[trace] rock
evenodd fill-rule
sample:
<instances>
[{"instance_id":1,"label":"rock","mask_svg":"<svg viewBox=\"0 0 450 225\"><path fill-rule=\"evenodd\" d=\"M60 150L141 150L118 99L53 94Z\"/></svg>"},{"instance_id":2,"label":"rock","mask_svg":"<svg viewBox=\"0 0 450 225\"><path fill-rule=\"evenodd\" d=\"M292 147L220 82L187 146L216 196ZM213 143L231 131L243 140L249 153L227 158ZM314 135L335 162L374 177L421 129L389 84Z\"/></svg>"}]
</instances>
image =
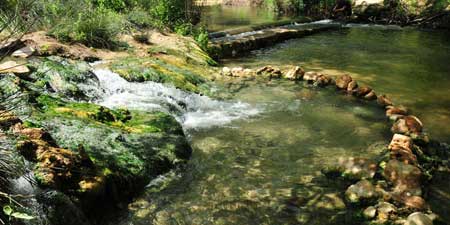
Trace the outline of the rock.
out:
<instances>
[{"instance_id":1,"label":"rock","mask_svg":"<svg viewBox=\"0 0 450 225\"><path fill-rule=\"evenodd\" d=\"M385 95L381 95L377 97L377 102L379 105L384 107L391 106L393 105L392 101Z\"/></svg>"},{"instance_id":2,"label":"rock","mask_svg":"<svg viewBox=\"0 0 450 225\"><path fill-rule=\"evenodd\" d=\"M332 80L332 79L325 75L320 74L317 78L315 82L313 83L316 85L320 87L323 87L328 85L331 84Z\"/></svg>"},{"instance_id":3,"label":"rock","mask_svg":"<svg viewBox=\"0 0 450 225\"><path fill-rule=\"evenodd\" d=\"M377 216L377 220L379 221L383 221L384 222L392 218L393 217L391 216L397 212L397 208L392 204L387 202L381 202L376 205L378 214Z\"/></svg>"},{"instance_id":4,"label":"rock","mask_svg":"<svg viewBox=\"0 0 450 225\"><path fill-rule=\"evenodd\" d=\"M261 68L256 71L256 74L261 74L265 72L271 72L275 69L271 66L265 66Z\"/></svg>"},{"instance_id":5,"label":"rock","mask_svg":"<svg viewBox=\"0 0 450 225\"><path fill-rule=\"evenodd\" d=\"M370 87L366 86L361 86L359 87L353 91L353 94L358 97L364 97L372 91L372 89Z\"/></svg>"},{"instance_id":6,"label":"rock","mask_svg":"<svg viewBox=\"0 0 450 225\"><path fill-rule=\"evenodd\" d=\"M400 106L387 106L386 115L386 117L390 118L390 119L395 121L396 120L401 117L405 115L407 115L408 111L406 107Z\"/></svg>"},{"instance_id":7,"label":"rock","mask_svg":"<svg viewBox=\"0 0 450 225\"><path fill-rule=\"evenodd\" d=\"M352 185L346 190L345 195L348 202L356 204L364 204L369 203L375 200L379 197L379 193L376 190L375 186L370 182L366 180L362 180L356 183L357 184Z\"/></svg>"},{"instance_id":8,"label":"rock","mask_svg":"<svg viewBox=\"0 0 450 225\"><path fill-rule=\"evenodd\" d=\"M345 158L340 157L338 161L337 165L328 168L323 171L325 175L329 176L343 176L350 179L354 179L358 180L368 178L373 178L376 172L377 168L377 164L374 162L364 158L355 157Z\"/></svg>"},{"instance_id":9,"label":"rock","mask_svg":"<svg viewBox=\"0 0 450 225\"><path fill-rule=\"evenodd\" d=\"M231 69L231 73L233 77L242 77L244 72L244 69L241 67L235 67Z\"/></svg>"},{"instance_id":10,"label":"rock","mask_svg":"<svg viewBox=\"0 0 450 225\"><path fill-rule=\"evenodd\" d=\"M13 73L17 75L25 75L30 73L30 69L25 65L18 64L17 62L13 61L8 61L1 64L0 65L0 74L3 73Z\"/></svg>"},{"instance_id":11,"label":"rock","mask_svg":"<svg viewBox=\"0 0 450 225\"><path fill-rule=\"evenodd\" d=\"M16 116L9 112L0 110L0 129L1 129L5 130L14 125L18 123L21 123L21 120Z\"/></svg>"},{"instance_id":12,"label":"rock","mask_svg":"<svg viewBox=\"0 0 450 225\"><path fill-rule=\"evenodd\" d=\"M339 77L336 80L336 84L337 88L342 89L348 90L347 89L349 84L352 80L352 77L348 75L343 75Z\"/></svg>"},{"instance_id":13,"label":"rock","mask_svg":"<svg viewBox=\"0 0 450 225\"><path fill-rule=\"evenodd\" d=\"M413 154L412 150L413 142L411 138L407 136L398 134L394 134L394 136L391 142L388 147L390 151L390 155L391 159L396 159L403 162L407 164L411 164L416 165L417 163L417 157Z\"/></svg>"},{"instance_id":14,"label":"rock","mask_svg":"<svg viewBox=\"0 0 450 225\"><path fill-rule=\"evenodd\" d=\"M16 123L12 129L12 132L17 135L22 135L27 137L33 140L41 140L47 142L53 146L56 146L56 143L48 132L41 128L26 128L20 123Z\"/></svg>"},{"instance_id":15,"label":"rock","mask_svg":"<svg viewBox=\"0 0 450 225\"><path fill-rule=\"evenodd\" d=\"M258 70L256 72L257 75L262 75L270 79L276 78L280 78L282 77L282 73L280 69L272 67L273 66L266 66L262 68L261 68Z\"/></svg>"},{"instance_id":16,"label":"rock","mask_svg":"<svg viewBox=\"0 0 450 225\"><path fill-rule=\"evenodd\" d=\"M425 214L420 212L416 212L409 215L405 224L406 225L433 225L433 221Z\"/></svg>"},{"instance_id":17,"label":"rock","mask_svg":"<svg viewBox=\"0 0 450 225\"><path fill-rule=\"evenodd\" d=\"M353 90L355 90L358 86L358 85L357 81L352 80L348 85L347 90L349 92L353 92Z\"/></svg>"},{"instance_id":18,"label":"rock","mask_svg":"<svg viewBox=\"0 0 450 225\"><path fill-rule=\"evenodd\" d=\"M403 202L405 206L412 209L423 210L427 208L427 205L425 201L422 197L418 196L406 196L405 198L404 196Z\"/></svg>"},{"instance_id":19,"label":"rock","mask_svg":"<svg viewBox=\"0 0 450 225\"><path fill-rule=\"evenodd\" d=\"M12 54L13 57L26 58L27 58L33 55L35 51L35 49L29 46L27 46L22 48L18 50L17 50L14 52Z\"/></svg>"},{"instance_id":20,"label":"rock","mask_svg":"<svg viewBox=\"0 0 450 225\"><path fill-rule=\"evenodd\" d=\"M232 76L232 73L230 68L228 67L223 67L221 73L221 75L226 76Z\"/></svg>"},{"instance_id":21,"label":"rock","mask_svg":"<svg viewBox=\"0 0 450 225\"><path fill-rule=\"evenodd\" d=\"M423 125L422 123L417 117L413 116L403 116L398 119L394 124L391 129L392 132L395 133L410 135L411 134L419 134L421 133L423 129Z\"/></svg>"},{"instance_id":22,"label":"rock","mask_svg":"<svg viewBox=\"0 0 450 225\"><path fill-rule=\"evenodd\" d=\"M398 195L416 196L420 196L422 194L421 185L421 179L422 173L420 169L416 166L407 164L398 160L392 159L386 165L384 170L383 175L387 180L393 184L393 192Z\"/></svg>"},{"instance_id":23,"label":"rock","mask_svg":"<svg viewBox=\"0 0 450 225\"><path fill-rule=\"evenodd\" d=\"M377 210L374 206L370 206L368 207L363 211L363 215L368 219L371 219L375 217L377 212Z\"/></svg>"},{"instance_id":24,"label":"rock","mask_svg":"<svg viewBox=\"0 0 450 225\"><path fill-rule=\"evenodd\" d=\"M363 97L365 98L364 99L372 101L370 100L375 100L377 99L377 95L376 94L373 90L371 91Z\"/></svg>"},{"instance_id":25,"label":"rock","mask_svg":"<svg viewBox=\"0 0 450 225\"><path fill-rule=\"evenodd\" d=\"M312 82L316 81L321 74L316 72L310 71L308 72L306 72L303 77L303 80L307 81L312 83Z\"/></svg>"},{"instance_id":26,"label":"rock","mask_svg":"<svg viewBox=\"0 0 450 225\"><path fill-rule=\"evenodd\" d=\"M284 77L285 79L294 80L301 80L303 76L305 73L303 69L301 67L297 66L293 68L292 68L285 73Z\"/></svg>"}]
</instances>

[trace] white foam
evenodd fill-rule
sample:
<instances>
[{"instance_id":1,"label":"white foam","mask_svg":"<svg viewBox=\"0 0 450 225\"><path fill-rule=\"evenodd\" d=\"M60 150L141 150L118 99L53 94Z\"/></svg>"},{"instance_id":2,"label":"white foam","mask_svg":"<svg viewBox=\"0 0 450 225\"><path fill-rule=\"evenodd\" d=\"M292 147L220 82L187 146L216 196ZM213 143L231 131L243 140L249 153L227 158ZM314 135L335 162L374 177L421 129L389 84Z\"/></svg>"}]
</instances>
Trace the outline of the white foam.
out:
<instances>
[{"instance_id":1,"label":"white foam","mask_svg":"<svg viewBox=\"0 0 450 225\"><path fill-rule=\"evenodd\" d=\"M109 108L116 108L125 107L132 110L161 111L169 113L175 116L185 129L193 129L224 125L236 119L247 118L259 113L259 109L243 102L231 102L214 100L206 96L190 93L158 83L152 82L137 83L129 82L125 80L117 74L107 69L96 69L94 71L103 90L103 95L97 103Z\"/></svg>"}]
</instances>

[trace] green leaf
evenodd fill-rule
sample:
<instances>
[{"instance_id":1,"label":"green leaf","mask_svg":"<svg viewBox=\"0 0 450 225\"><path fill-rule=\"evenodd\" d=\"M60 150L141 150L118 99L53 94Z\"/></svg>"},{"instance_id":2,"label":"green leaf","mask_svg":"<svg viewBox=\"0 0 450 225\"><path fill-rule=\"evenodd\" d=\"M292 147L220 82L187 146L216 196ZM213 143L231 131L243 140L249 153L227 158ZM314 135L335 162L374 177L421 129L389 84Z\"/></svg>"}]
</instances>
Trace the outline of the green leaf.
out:
<instances>
[{"instance_id":1,"label":"green leaf","mask_svg":"<svg viewBox=\"0 0 450 225\"><path fill-rule=\"evenodd\" d=\"M3 208L3 211L5 215L10 216L12 214L13 210L9 205L5 205Z\"/></svg>"},{"instance_id":2,"label":"green leaf","mask_svg":"<svg viewBox=\"0 0 450 225\"><path fill-rule=\"evenodd\" d=\"M36 218L32 216L25 213L19 212L15 212L11 214L11 216L18 219L29 220Z\"/></svg>"}]
</instances>

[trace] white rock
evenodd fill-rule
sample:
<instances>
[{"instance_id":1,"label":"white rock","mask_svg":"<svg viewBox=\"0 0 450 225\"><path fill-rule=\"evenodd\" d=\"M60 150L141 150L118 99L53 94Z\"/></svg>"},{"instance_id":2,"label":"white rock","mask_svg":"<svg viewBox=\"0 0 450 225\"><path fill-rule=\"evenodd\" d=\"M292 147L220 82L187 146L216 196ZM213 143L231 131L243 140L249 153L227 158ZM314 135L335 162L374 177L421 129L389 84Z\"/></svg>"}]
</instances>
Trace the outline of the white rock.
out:
<instances>
[{"instance_id":1,"label":"white rock","mask_svg":"<svg viewBox=\"0 0 450 225\"><path fill-rule=\"evenodd\" d=\"M406 221L405 225L433 225L433 223L431 219L425 214L420 212L416 212L411 214L410 214L407 219L407 223Z\"/></svg>"},{"instance_id":2,"label":"white rock","mask_svg":"<svg viewBox=\"0 0 450 225\"><path fill-rule=\"evenodd\" d=\"M30 72L29 68L27 66L16 63L18 62L12 61L8 61L1 64L0 65L0 73L7 73L22 74L26 74Z\"/></svg>"},{"instance_id":3,"label":"white rock","mask_svg":"<svg viewBox=\"0 0 450 225\"><path fill-rule=\"evenodd\" d=\"M23 58L27 58L33 55L35 51L35 49L29 46L27 46L25 47L20 49L15 51L15 52L12 53L12 56L15 57Z\"/></svg>"}]
</instances>

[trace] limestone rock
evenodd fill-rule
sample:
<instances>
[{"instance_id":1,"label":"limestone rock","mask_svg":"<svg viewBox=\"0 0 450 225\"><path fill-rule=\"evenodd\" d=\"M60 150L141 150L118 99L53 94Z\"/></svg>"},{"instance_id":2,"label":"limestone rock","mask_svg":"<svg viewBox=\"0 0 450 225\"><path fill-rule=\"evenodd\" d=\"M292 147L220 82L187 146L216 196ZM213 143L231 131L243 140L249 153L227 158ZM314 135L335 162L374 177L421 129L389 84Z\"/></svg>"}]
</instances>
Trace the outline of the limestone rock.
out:
<instances>
[{"instance_id":1,"label":"limestone rock","mask_svg":"<svg viewBox=\"0 0 450 225\"><path fill-rule=\"evenodd\" d=\"M409 215L405 224L406 225L433 225L433 221L425 214L420 212L416 212Z\"/></svg>"},{"instance_id":2,"label":"limestone rock","mask_svg":"<svg viewBox=\"0 0 450 225\"><path fill-rule=\"evenodd\" d=\"M393 104L391 100L385 95L381 95L377 97L377 103L381 106L385 107L388 106L392 106Z\"/></svg>"},{"instance_id":3,"label":"limestone rock","mask_svg":"<svg viewBox=\"0 0 450 225\"><path fill-rule=\"evenodd\" d=\"M407 164L398 160L392 159L386 164L383 175L387 180L393 184L393 192L398 195L416 196L420 196L422 194L421 185L421 179L422 173L420 169L416 166Z\"/></svg>"},{"instance_id":4,"label":"limestone rock","mask_svg":"<svg viewBox=\"0 0 450 225\"><path fill-rule=\"evenodd\" d=\"M362 204L370 202L377 199L379 197L379 193L376 190L375 186L370 182L366 180L362 180L356 183L357 184L352 185L346 190L345 195L348 202L358 204Z\"/></svg>"},{"instance_id":5,"label":"limestone rock","mask_svg":"<svg viewBox=\"0 0 450 225\"><path fill-rule=\"evenodd\" d=\"M392 133L407 134L405 135L414 134L419 134L422 132L423 128L423 124L417 117L413 116L406 116L399 118L394 124L391 129Z\"/></svg>"},{"instance_id":6,"label":"limestone rock","mask_svg":"<svg viewBox=\"0 0 450 225\"><path fill-rule=\"evenodd\" d=\"M22 48L18 50L17 50L14 52L12 54L13 57L26 58L27 58L33 55L35 51L35 49L29 46L27 46Z\"/></svg>"},{"instance_id":7,"label":"limestone rock","mask_svg":"<svg viewBox=\"0 0 450 225\"><path fill-rule=\"evenodd\" d=\"M348 75L343 75L339 77L336 80L336 84L337 88L342 89L348 90L347 89L349 84L352 80L352 77Z\"/></svg>"},{"instance_id":8,"label":"limestone rock","mask_svg":"<svg viewBox=\"0 0 450 225\"><path fill-rule=\"evenodd\" d=\"M297 66L295 67L290 69L284 74L284 78L291 80L301 80L303 76L305 73L303 69L301 67Z\"/></svg>"},{"instance_id":9,"label":"limestone rock","mask_svg":"<svg viewBox=\"0 0 450 225\"><path fill-rule=\"evenodd\" d=\"M8 61L1 64L0 65L0 74L3 73L13 73L17 75L28 74L30 73L30 69L25 65L18 64L17 62L13 61Z\"/></svg>"}]
</instances>

